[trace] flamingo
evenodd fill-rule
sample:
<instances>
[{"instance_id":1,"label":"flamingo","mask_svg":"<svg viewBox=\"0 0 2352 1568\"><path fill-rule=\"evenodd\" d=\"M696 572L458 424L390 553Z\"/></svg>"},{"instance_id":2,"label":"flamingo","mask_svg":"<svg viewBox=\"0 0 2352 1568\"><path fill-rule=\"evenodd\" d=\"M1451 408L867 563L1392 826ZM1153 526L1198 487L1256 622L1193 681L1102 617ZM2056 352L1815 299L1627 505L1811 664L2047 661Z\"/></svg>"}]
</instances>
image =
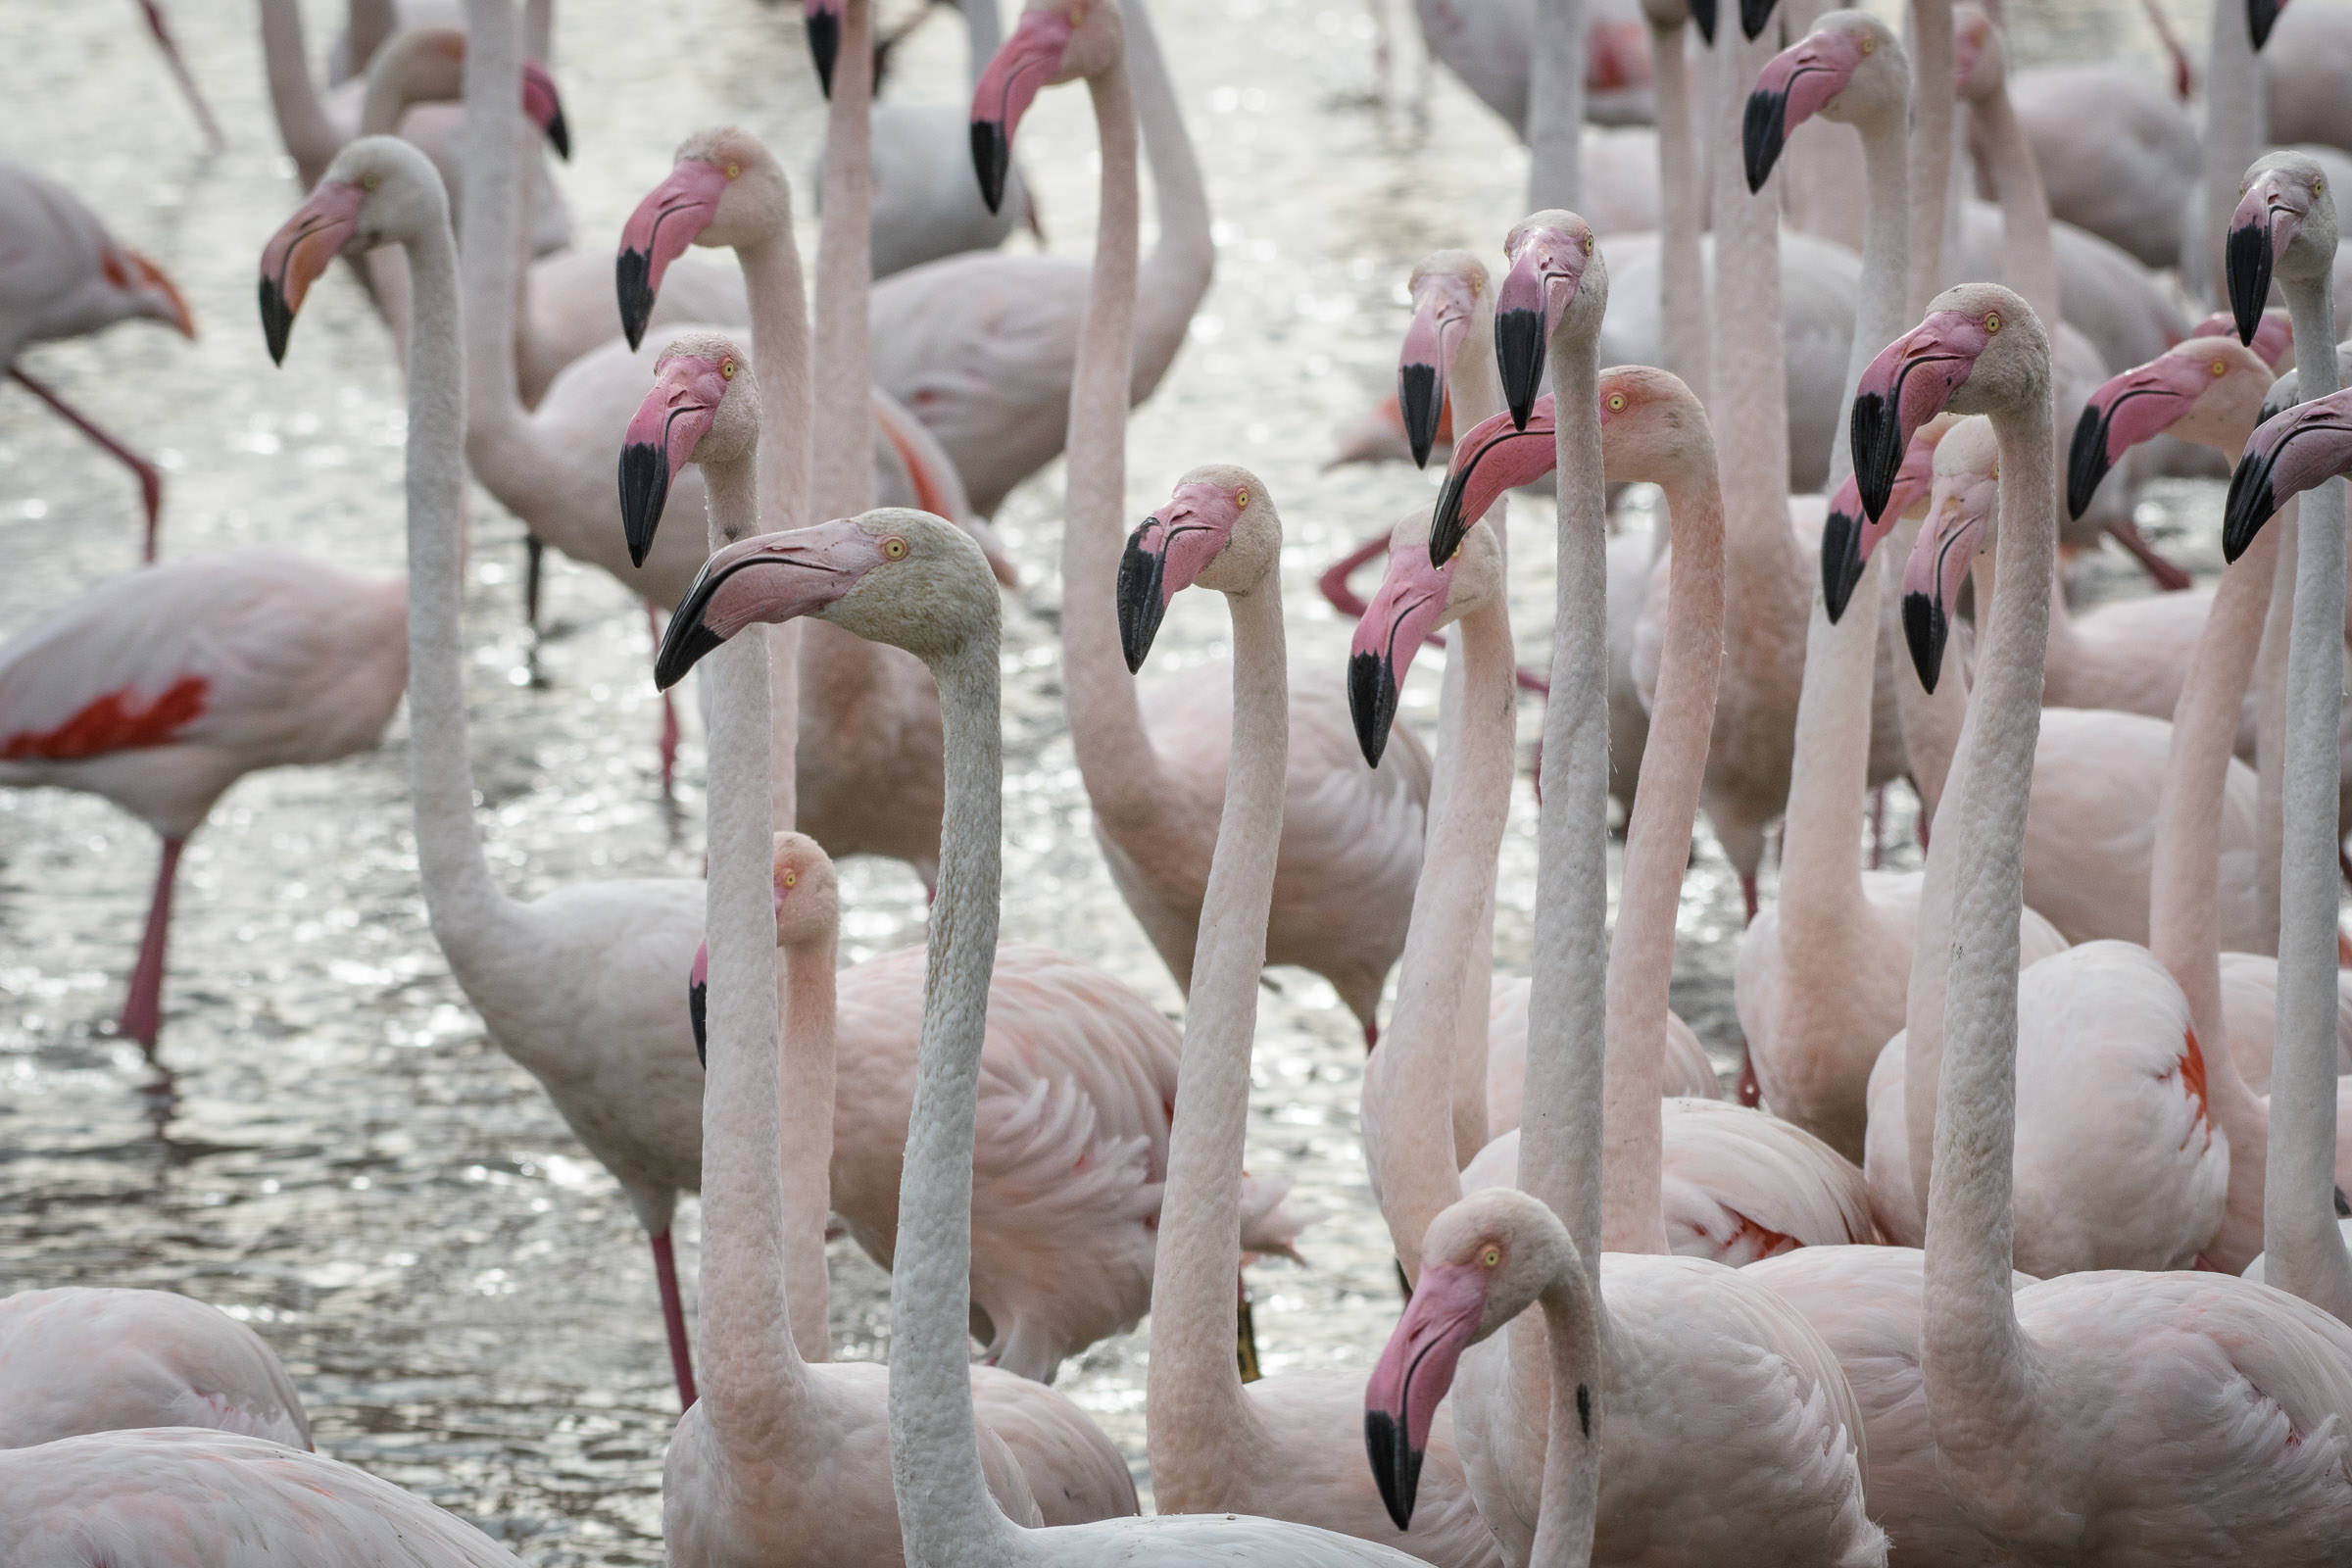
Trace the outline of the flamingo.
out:
<instances>
[{"instance_id":1,"label":"flamingo","mask_svg":"<svg viewBox=\"0 0 2352 1568\"><path fill-rule=\"evenodd\" d=\"M1872 365L1857 405L1855 456L1865 503L1879 502L1912 427L1942 407L1992 416L2002 445L2003 530L1972 723L1937 840L1953 839L1958 878L1923 1293L1922 1377L1936 1452L1968 1521L2005 1550L2026 1557L2185 1563L2245 1554L2276 1561L2325 1561L2352 1527L2352 1488L2345 1485L2346 1426L2352 1423L2352 1331L2286 1294L2222 1274L2088 1273L2015 1290L2010 1254L2019 913L2056 508L2047 337L2024 299L1997 284L1967 284L1936 296L1926 318Z\"/></svg>"},{"instance_id":2,"label":"flamingo","mask_svg":"<svg viewBox=\"0 0 2352 1568\"><path fill-rule=\"evenodd\" d=\"M948 788L918 1060L901 1196L902 1248L893 1263L889 1455L908 1562L966 1560L1193 1564L1247 1555L1304 1566L1416 1563L1396 1549L1282 1521L1227 1516L1176 1515L1022 1531L993 1497L978 1435L967 1351L976 1111L997 929L1002 778L998 594L983 554L967 533L924 513L883 508L847 519L742 541L712 556L695 594L670 620L656 679L673 684L705 654L747 626L820 615L858 634L888 640L927 660L943 697ZM1005 47L1019 47L1040 15L1061 24L1081 60L1116 59L1116 13L1102 3L1087 8L1073 26L1066 11L1029 11Z\"/></svg>"},{"instance_id":3,"label":"flamingo","mask_svg":"<svg viewBox=\"0 0 2352 1568\"><path fill-rule=\"evenodd\" d=\"M376 1477L329 1458L250 1437L181 1427L99 1433L0 1452L0 1533L15 1568L84 1568L94 1560L147 1563L199 1561L211 1568L270 1568L298 1560L309 1568L523 1568L521 1559L458 1518Z\"/></svg>"},{"instance_id":4,"label":"flamingo","mask_svg":"<svg viewBox=\"0 0 2352 1568\"><path fill-rule=\"evenodd\" d=\"M0 1300L0 1448L26 1448L85 1434L154 1427L204 1427L304 1449L312 1448L311 1429L301 1399L279 1359L252 1329L204 1302L165 1291L68 1288L21 1292Z\"/></svg>"},{"instance_id":5,"label":"flamingo","mask_svg":"<svg viewBox=\"0 0 2352 1568\"><path fill-rule=\"evenodd\" d=\"M1149 36L1033 7L992 63L975 97L973 146L983 184L1002 174L1020 119L1042 84L1086 78L1103 142L1102 218L1069 408L1070 476L1063 540L1065 707L1097 831L1115 883L1180 988L1188 988L1206 872L1222 792L1229 712L1215 683L1192 676L1179 692L1153 692L1149 717L1117 637L1114 585L1120 548L1131 309L1137 300L1135 149L1122 42ZM1378 770L1359 769L1338 695L1310 691L1293 696L1291 771L1266 960L1302 965L1328 978L1372 1042L1381 988L1402 946L1430 784L1427 754L1409 745ZM1147 55L1146 76L1159 74L1155 55Z\"/></svg>"},{"instance_id":6,"label":"flamingo","mask_svg":"<svg viewBox=\"0 0 2352 1568\"><path fill-rule=\"evenodd\" d=\"M2259 53L2269 140L2278 144L2319 143L2352 152L2352 126L2339 94L2332 90L2352 54L2352 30L2344 7L2314 0L2290 8L2280 0L2249 0L2244 10L2248 40Z\"/></svg>"},{"instance_id":7,"label":"flamingo","mask_svg":"<svg viewBox=\"0 0 2352 1568\"><path fill-rule=\"evenodd\" d=\"M104 429L18 363L23 350L31 344L90 334L128 318L167 323L191 341L197 335L194 319L176 285L154 262L118 244L86 207L64 187L18 165L0 162L0 231L9 241L0 251L0 360L10 375L103 450L129 467L139 482L145 514L144 561L154 561L163 491L162 474L150 462Z\"/></svg>"}]
</instances>

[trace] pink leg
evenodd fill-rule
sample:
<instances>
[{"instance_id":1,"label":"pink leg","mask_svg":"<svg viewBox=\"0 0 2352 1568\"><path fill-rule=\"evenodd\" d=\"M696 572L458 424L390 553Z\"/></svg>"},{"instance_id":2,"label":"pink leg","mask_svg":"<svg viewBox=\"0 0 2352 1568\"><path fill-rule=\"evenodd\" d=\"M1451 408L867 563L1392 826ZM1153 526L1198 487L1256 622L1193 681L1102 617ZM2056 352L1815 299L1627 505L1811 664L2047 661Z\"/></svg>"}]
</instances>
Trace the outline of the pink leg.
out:
<instances>
[{"instance_id":1,"label":"pink leg","mask_svg":"<svg viewBox=\"0 0 2352 1568\"><path fill-rule=\"evenodd\" d=\"M130 978L128 995L118 1024L118 1035L136 1040L150 1059L154 1059L161 1022L161 1000L172 893L184 841L165 839L158 874L141 947Z\"/></svg>"},{"instance_id":2,"label":"pink leg","mask_svg":"<svg viewBox=\"0 0 2352 1568\"><path fill-rule=\"evenodd\" d=\"M1885 833L1886 790L1883 784L1872 792L1871 819L1872 845L1870 867L1873 871L1883 867L1885 854Z\"/></svg>"},{"instance_id":3,"label":"pink leg","mask_svg":"<svg viewBox=\"0 0 2352 1568\"><path fill-rule=\"evenodd\" d=\"M1745 923L1752 923L1759 910L1759 898L1755 875L1742 873L1740 879L1744 907Z\"/></svg>"},{"instance_id":4,"label":"pink leg","mask_svg":"<svg viewBox=\"0 0 2352 1568\"><path fill-rule=\"evenodd\" d=\"M1338 612L1351 619L1361 617L1369 603L1355 594L1348 582L1355 570L1388 552L1389 535L1379 534L1366 538L1355 549L1329 567L1317 579L1317 588Z\"/></svg>"},{"instance_id":5,"label":"pink leg","mask_svg":"<svg viewBox=\"0 0 2352 1568\"><path fill-rule=\"evenodd\" d=\"M1377 1046L1379 1037L1378 1026L1376 1020L1366 1020L1362 1027L1366 1051L1369 1054Z\"/></svg>"},{"instance_id":6,"label":"pink leg","mask_svg":"<svg viewBox=\"0 0 2352 1568\"><path fill-rule=\"evenodd\" d=\"M224 145L224 140L216 120L196 84L182 58L157 0L138 0L152 33L165 56L168 67L199 122L211 151L220 151Z\"/></svg>"},{"instance_id":7,"label":"pink leg","mask_svg":"<svg viewBox=\"0 0 2352 1568\"><path fill-rule=\"evenodd\" d=\"M151 464L70 406L57 392L13 366L8 373L97 445L130 467L139 479L146 519L143 560L151 564L156 558L157 533L162 498L162 474Z\"/></svg>"},{"instance_id":8,"label":"pink leg","mask_svg":"<svg viewBox=\"0 0 2352 1568\"><path fill-rule=\"evenodd\" d=\"M2192 580L2187 572L2162 556L2145 539L2129 518L2119 518L2107 523L2107 532L2140 563L2159 589L2169 592L2184 590L2192 586Z\"/></svg>"},{"instance_id":9,"label":"pink leg","mask_svg":"<svg viewBox=\"0 0 2352 1568\"><path fill-rule=\"evenodd\" d=\"M1743 1045L1740 1069L1736 1084L1736 1095L1739 1104L1752 1108L1760 1105L1760 1085L1753 1068L1752 1058Z\"/></svg>"},{"instance_id":10,"label":"pink leg","mask_svg":"<svg viewBox=\"0 0 2352 1568\"><path fill-rule=\"evenodd\" d=\"M681 732L673 693L665 690L662 694L662 719L659 742L661 761L662 793L665 801L673 797L676 760ZM645 610L649 630L658 651L662 638L662 628L652 605L647 603Z\"/></svg>"},{"instance_id":11,"label":"pink leg","mask_svg":"<svg viewBox=\"0 0 2352 1568\"><path fill-rule=\"evenodd\" d=\"M665 1328L682 1410L691 1407L698 1398L693 1371L684 1311L678 1282L670 1231L665 1229L650 1238Z\"/></svg>"}]
</instances>

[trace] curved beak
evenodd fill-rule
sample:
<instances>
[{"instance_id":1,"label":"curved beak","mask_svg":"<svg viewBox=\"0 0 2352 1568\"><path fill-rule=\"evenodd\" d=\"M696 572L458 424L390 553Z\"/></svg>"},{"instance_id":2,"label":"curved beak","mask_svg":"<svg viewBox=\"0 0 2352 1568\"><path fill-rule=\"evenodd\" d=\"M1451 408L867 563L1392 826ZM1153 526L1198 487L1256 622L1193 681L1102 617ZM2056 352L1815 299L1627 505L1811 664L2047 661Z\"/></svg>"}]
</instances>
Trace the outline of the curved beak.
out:
<instances>
[{"instance_id":1,"label":"curved beak","mask_svg":"<svg viewBox=\"0 0 2352 1568\"><path fill-rule=\"evenodd\" d=\"M125 250L122 254L141 283L162 302L167 321L186 339L195 340L199 334L192 313L178 287L160 266L139 252Z\"/></svg>"},{"instance_id":2,"label":"curved beak","mask_svg":"<svg viewBox=\"0 0 2352 1568\"><path fill-rule=\"evenodd\" d=\"M1760 37L1775 8L1775 0L1740 0L1740 15L1742 31L1747 39L1751 42Z\"/></svg>"},{"instance_id":3,"label":"curved beak","mask_svg":"<svg viewBox=\"0 0 2352 1568\"><path fill-rule=\"evenodd\" d=\"M1531 483L1552 469L1556 461L1555 398L1550 393L1536 401L1523 427L1514 425L1507 414L1488 417L1455 443L1446 481L1433 512L1427 555L1433 566L1450 560L1468 528L1481 519L1502 492Z\"/></svg>"},{"instance_id":4,"label":"curved beak","mask_svg":"<svg viewBox=\"0 0 2352 1568\"><path fill-rule=\"evenodd\" d=\"M1760 192L1784 148L1788 131L1811 117L1846 87L1862 58L1858 44L1849 34L1833 29L1809 35L1773 58L1761 71L1743 112L1742 146L1746 177L1751 194Z\"/></svg>"},{"instance_id":5,"label":"curved beak","mask_svg":"<svg viewBox=\"0 0 2352 1568\"><path fill-rule=\"evenodd\" d=\"M2132 447L2155 437L2180 419L2194 404L2207 379L2202 366L2169 354L2112 378L2089 397L2077 423L2069 453L2066 499L2070 517L2081 518L2107 471Z\"/></svg>"},{"instance_id":6,"label":"curved beak","mask_svg":"<svg viewBox=\"0 0 2352 1568\"><path fill-rule=\"evenodd\" d=\"M1230 540L1241 512L1232 493L1216 485L1196 481L1180 485L1169 503L1134 529L1126 543L1118 572L1116 599L1123 652L1131 674L1140 671L1173 596L1192 585Z\"/></svg>"},{"instance_id":7,"label":"curved beak","mask_svg":"<svg viewBox=\"0 0 2352 1568\"><path fill-rule=\"evenodd\" d=\"M1901 618L1909 654L1925 691L1935 692L1961 583L1966 579L1987 515L1980 499L1970 497L1967 487L1939 483L1928 517L1906 564Z\"/></svg>"},{"instance_id":8,"label":"curved beak","mask_svg":"<svg viewBox=\"0 0 2352 1568\"><path fill-rule=\"evenodd\" d=\"M880 542L849 518L739 541L720 550L707 562L669 620L656 658L655 678L659 690L674 686L701 659L748 626L819 614L852 591L867 572L885 561Z\"/></svg>"},{"instance_id":9,"label":"curved beak","mask_svg":"<svg viewBox=\"0 0 2352 1568\"><path fill-rule=\"evenodd\" d=\"M293 321L311 285L356 233L358 218L366 193L360 184L348 181L322 181L271 238L262 254L259 300L266 340L273 363L281 364Z\"/></svg>"},{"instance_id":10,"label":"curved beak","mask_svg":"<svg viewBox=\"0 0 2352 1568\"><path fill-rule=\"evenodd\" d=\"M568 162L570 157L570 141L562 103L552 75L536 62L527 62L523 68L523 103L526 116L541 130L562 160Z\"/></svg>"},{"instance_id":11,"label":"curved beak","mask_svg":"<svg viewBox=\"0 0 2352 1568\"><path fill-rule=\"evenodd\" d=\"M1951 394L1966 381L1989 337L1981 322L1959 312L1934 312L1917 327L1880 353L1862 374L1850 416L1850 443L1858 495L1866 514L1875 520L1884 517L1912 436L1947 404Z\"/></svg>"},{"instance_id":12,"label":"curved beak","mask_svg":"<svg viewBox=\"0 0 2352 1568\"><path fill-rule=\"evenodd\" d=\"M632 351L640 346L665 270L711 222L727 182L726 172L703 160L690 159L677 162L668 176L641 201L625 224L615 267L616 293L623 330Z\"/></svg>"},{"instance_id":13,"label":"curved beak","mask_svg":"<svg viewBox=\"0 0 2352 1568\"><path fill-rule=\"evenodd\" d=\"M2266 45L2269 37L2287 0L2247 0L2248 32L2253 49L2259 53Z\"/></svg>"},{"instance_id":14,"label":"curved beak","mask_svg":"<svg viewBox=\"0 0 2352 1568\"><path fill-rule=\"evenodd\" d=\"M844 0L804 0L804 20L810 51L820 82L820 91L830 100L834 70L837 62L844 20Z\"/></svg>"},{"instance_id":15,"label":"curved beak","mask_svg":"<svg viewBox=\"0 0 2352 1568\"><path fill-rule=\"evenodd\" d=\"M699 1062L707 1069L708 1015L707 1004L709 949L707 939L698 947L690 967L688 990L689 1018Z\"/></svg>"},{"instance_id":16,"label":"curved beak","mask_svg":"<svg viewBox=\"0 0 2352 1568\"><path fill-rule=\"evenodd\" d=\"M975 170L985 202L992 214L1000 210L1010 169L1012 139L1020 120L1040 90L1057 73L1074 29L1068 17L1058 9L1028 10L986 68L974 90L970 120L970 140Z\"/></svg>"},{"instance_id":17,"label":"curved beak","mask_svg":"<svg viewBox=\"0 0 2352 1568\"><path fill-rule=\"evenodd\" d=\"M1825 606L1833 625L1839 621L1878 544L1890 534L1900 517L1932 492L1934 456L1942 431L1932 424L1912 437L1880 519L1868 518L1861 504L1857 481L1850 475L1832 498L1825 520L1821 551Z\"/></svg>"},{"instance_id":18,"label":"curved beak","mask_svg":"<svg viewBox=\"0 0 2352 1568\"><path fill-rule=\"evenodd\" d=\"M1436 289L1425 289L1417 303L1399 357L1397 406L1415 466L1425 467L1448 407L1447 369L1468 326L1468 318Z\"/></svg>"},{"instance_id":19,"label":"curved beak","mask_svg":"<svg viewBox=\"0 0 2352 1568\"><path fill-rule=\"evenodd\" d=\"M2293 347L2291 319L2287 312L2278 307L2262 311L2252 340L2245 345L2277 373L2282 373L2293 367ZM2211 314L2186 333L2183 340L2213 336L2236 336L2237 328L2234 311Z\"/></svg>"},{"instance_id":20,"label":"curved beak","mask_svg":"<svg viewBox=\"0 0 2352 1568\"><path fill-rule=\"evenodd\" d=\"M618 480L624 535L633 564L642 566L656 535L672 478L690 461L697 444L712 425L726 383L716 364L696 356L680 354L665 358L658 368L655 384L629 422L619 456Z\"/></svg>"},{"instance_id":21,"label":"curved beak","mask_svg":"<svg viewBox=\"0 0 2352 1568\"><path fill-rule=\"evenodd\" d=\"M1360 749L1368 765L1378 767L1392 729L1401 684L1417 652L1442 617L1448 597L1453 567L1451 560L1434 565L1416 538L1392 545L1386 575L1357 623L1348 663L1348 702Z\"/></svg>"},{"instance_id":22,"label":"curved beak","mask_svg":"<svg viewBox=\"0 0 2352 1568\"><path fill-rule=\"evenodd\" d=\"M1386 1509L1400 1530L1409 1528L1417 1491L1417 1482L1438 1405L1451 1386L1462 1350L1475 1340L1492 1275L1469 1265L1433 1263L1423 1269L1410 1298L1365 1388L1365 1434L1368 1458Z\"/></svg>"},{"instance_id":23,"label":"curved beak","mask_svg":"<svg viewBox=\"0 0 2352 1568\"><path fill-rule=\"evenodd\" d=\"M1697 27L1703 41L1711 47L1714 41L1718 16L1717 0L1689 0L1688 9L1691 21Z\"/></svg>"},{"instance_id":24,"label":"curved beak","mask_svg":"<svg viewBox=\"0 0 2352 1568\"><path fill-rule=\"evenodd\" d=\"M2255 177L2232 215L2225 248L2225 270L2231 311L2239 342L2251 347L2267 302L2276 262L2299 231L2310 206L2310 197L2285 171L2272 169Z\"/></svg>"},{"instance_id":25,"label":"curved beak","mask_svg":"<svg viewBox=\"0 0 2352 1568\"><path fill-rule=\"evenodd\" d=\"M2236 562L2268 520L2291 497L2352 469L2352 389L2292 407L2263 423L2254 432L2232 473L2225 509L2223 547L2227 562Z\"/></svg>"},{"instance_id":26,"label":"curved beak","mask_svg":"<svg viewBox=\"0 0 2352 1568\"><path fill-rule=\"evenodd\" d=\"M1498 371L1514 426L1525 428L1544 371L1548 337L1577 294L1588 257L1581 242L1571 235L1544 227L1527 232L1495 298L1495 338Z\"/></svg>"}]
</instances>

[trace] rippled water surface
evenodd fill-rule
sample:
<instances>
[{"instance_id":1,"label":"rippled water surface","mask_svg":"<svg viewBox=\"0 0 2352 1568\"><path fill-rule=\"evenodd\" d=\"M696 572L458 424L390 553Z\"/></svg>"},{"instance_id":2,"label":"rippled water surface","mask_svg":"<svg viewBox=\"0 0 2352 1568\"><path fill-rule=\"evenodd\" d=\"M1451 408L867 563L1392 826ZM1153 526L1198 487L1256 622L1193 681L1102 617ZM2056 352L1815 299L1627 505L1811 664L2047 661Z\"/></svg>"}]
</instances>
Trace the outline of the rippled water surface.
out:
<instances>
[{"instance_id":1,"label":"rippled water surface","mask_svg":"<svg viewBox=\"0 0 2352 1568\"><path fill-rule=\"evenodd\" d=\"M659 1562L661 1458L676 1413L645 1247L616 1187L572 1140L534 1082L490 1045L426 931L408 827L404 720L380 752L334 767L258 775L231 792L186 855L168 997L167 1084L110 1033L154 869L147 831L93 797L0 791L0 1291L65 1284L170 1286L252 1322L288 1361L325 1448L453 1507L540 1564ZM1429 494L1433 479L1398 466L1319 472L1333 427L1389 383L1411 261L1446 243L1491 249L1518 215L1525 157L1480 105L1423 62L1408 12L1345 0L1155 0L1160 26L1216 213L1217 281L1168 380L1130 427L1130 504L1139 515L1196 462L1242 461L1263 475L1284 513L1296 678L1338 681L1348 629L1311 591L1325 561ZM402 395L383 334L340 270L319 285L281 371L266 359L250 294L259 248L298 199L266 107L252 10L228 0L175 6L176 25L230 135L226 152L204 155L129 6L0 0L0 153L59 176L181 282L204 329L194 346L145 326L30 353L26 363L167 466L169 558L267 544L386 576L401 570ZM534 651L518 617L518 530L478 492L467 614L475 768L492 865L518 896L590 877L699 872L701 753L691 738L676 810L660 803L644 617L601 573L555 564L548 634ZM822 114L793 7L563 0L557 55L577 160L560 173L581 243L604 248L688 130L730 119L760 129L798 172L810 164ZM1361 1039L1323 981L1277 970L1262 998L1250 1162L1329 1215L1302 1244L1308 1265L1252 1271L1266 1367L1369 1364L1397 1305L1388 1243L1365 1184L1356 1128ZM1027 577L1008 607L1006 939L1054 944L1117 974L1175 1014L1179 998L1102 871L1060 714L1054 629L1059 466L1014 492L999 518ZM0 631L24 627L135 562L135 496L126 477L13 387L0 396ZM1739 895L1712 843L1702 843L1685 892L1676 1002L1728 1065L1738 1049L1728 988ZM1083 93L1046 94L1020 142L1054 248L1083 255L1092 237L1094 136ZM922 940L921 887L896 863L846 865L847 959ZM1143 1468L1142 1331L1066 1365L1061 1382ZM2112 0L2025 10L2020 52L2148 46L2135 6ZM836 1353L880 1354L887 1281L844 1243L834 1250ZM1523 781L1503 862L1500 967L1524 972L1534 877L1532 794ZM898 52L890 93L960 97L960 33L941 15ZM1552 600L1542 516L1522 502L1513 592L1523 648L1542 649ZM1224 611L1202 594L1173 610L1153 659L1160 679L1221 652ZM2162 538L2212 508L2212 486L2170 485L2143 518ZM1427 732L1439 660L1424 659L1405 714ZM307 0L315 55L340 7ZM693 1204L679 1222L691 1279Z\"/></svg>"}]
</instances>

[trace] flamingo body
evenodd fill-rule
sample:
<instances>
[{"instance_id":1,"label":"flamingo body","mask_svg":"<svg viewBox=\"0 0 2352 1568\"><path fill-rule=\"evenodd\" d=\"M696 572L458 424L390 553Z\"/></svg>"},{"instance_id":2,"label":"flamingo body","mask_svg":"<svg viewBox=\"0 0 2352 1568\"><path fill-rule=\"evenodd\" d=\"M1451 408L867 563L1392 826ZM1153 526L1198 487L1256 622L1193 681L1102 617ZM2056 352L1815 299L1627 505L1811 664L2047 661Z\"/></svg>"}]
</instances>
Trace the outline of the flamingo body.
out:
<instances>
[{"instance_id":1,"label":"flamingo body","mask_svg":"<svg viewBox=\"0 0 2352 1568\"><path fill-rule=\"evenodd\" d=\"M92 1433L153 1427L202 1427L308 1449L313 1440L300 1398L277 1356L250 1328L203 1302L163 1291L67 1288L20 1293L0 1300L0 1447L24 1448Z\"/></svg>"}]
</instances>

